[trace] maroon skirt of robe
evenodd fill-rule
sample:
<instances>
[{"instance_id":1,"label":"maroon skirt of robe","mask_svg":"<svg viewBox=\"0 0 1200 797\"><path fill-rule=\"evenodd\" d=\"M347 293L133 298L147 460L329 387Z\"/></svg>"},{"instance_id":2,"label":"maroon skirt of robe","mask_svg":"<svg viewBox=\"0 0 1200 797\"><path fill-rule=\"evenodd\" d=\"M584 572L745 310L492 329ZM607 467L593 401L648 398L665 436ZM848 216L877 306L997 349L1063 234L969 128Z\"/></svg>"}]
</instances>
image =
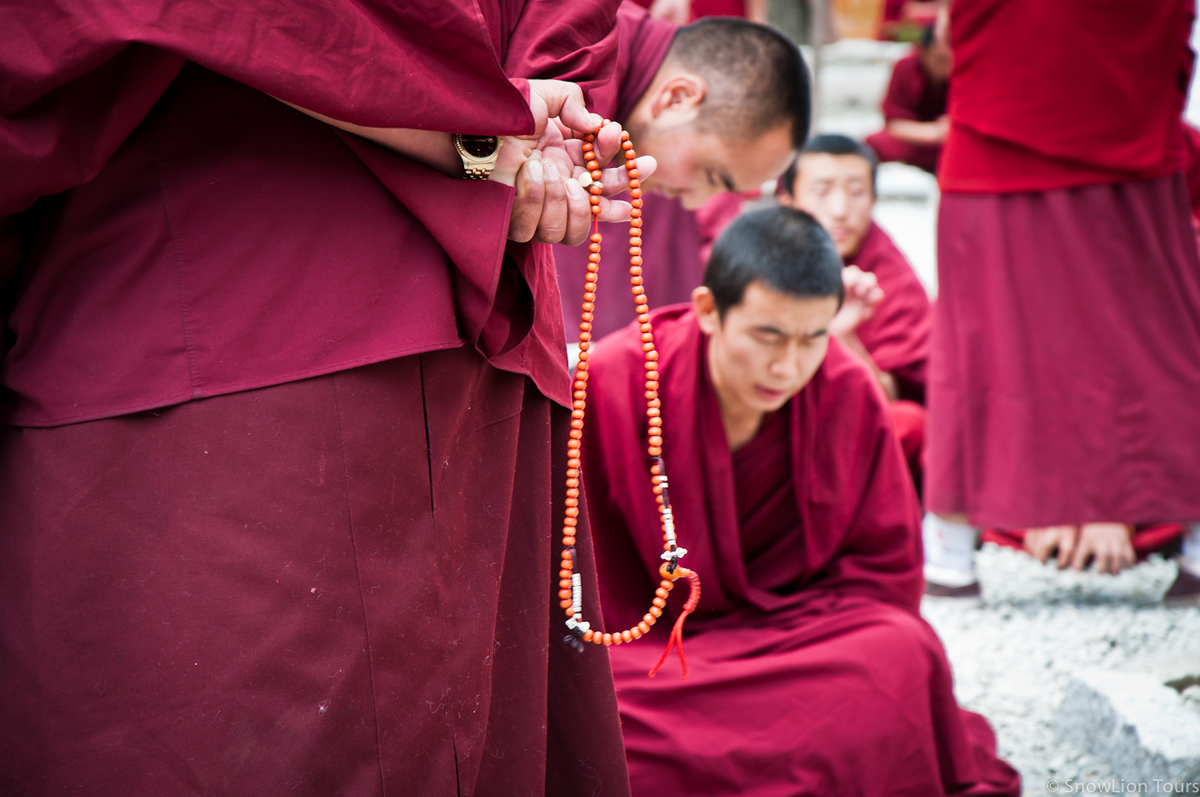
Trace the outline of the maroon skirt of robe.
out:
<instances>
[{"instance_id":1,"label":"maroon skirt of robe","mask_svg":"<svg viewBox=\"0 0 1200 797\"><path fill-rule=\"evenodd\" d=\"M1183 177L1177 175L1148 181L1004 195L947 193L941 199L939 225L939 300L936 304L929 391L927 506L938 513L966 513L973 524L1013 529L1100 521L1149 524L1200 519L1200 300L1200 268Z\"/></svg>"},{"instance_id":2,"label":"maroon skirt of robe","mask_svg":"<svg viewBox=\"0 0 1200 797\"><path fill-rule=\"evenodd\" d=\"M601 650L570 651L551 584L553 484L564 453L568 418L522 376L497 369L466 347L393 360L315 378L132 415L51 429L0 428L0 793L30 795L371 795L628 794L608 659ZM589 543L579 539L588 602L597 601Z\"/></svg>"}]
</instances>

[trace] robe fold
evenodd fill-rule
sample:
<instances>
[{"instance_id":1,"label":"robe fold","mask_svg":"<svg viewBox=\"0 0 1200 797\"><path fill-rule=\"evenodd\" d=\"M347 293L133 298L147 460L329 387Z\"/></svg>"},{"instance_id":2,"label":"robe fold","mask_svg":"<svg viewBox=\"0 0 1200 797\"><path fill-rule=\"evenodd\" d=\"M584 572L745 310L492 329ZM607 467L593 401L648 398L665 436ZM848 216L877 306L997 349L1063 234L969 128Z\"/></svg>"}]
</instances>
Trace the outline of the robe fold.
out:
<instances>
[{"instance_id":1,"label":"robe fold","mask_svg":"<svg viewBox=\"0 0 1200 797\"><path fill-rule=\"evenodd\" d=\"M365 125L421 127L456 132L522 134L532 130L524 78L553 77L580 81L586 90L607 80L615 60L616 36L611 2L583 2L564 11L546 0L379 6L356 4L163 4L142 0L132 4L10 4L0 54L0 174L0 207L7 338L0 376L4 390L0 421L50 427L294 380L402 355L470 343L499 367L531 376L543 392L564 403L570 398L552 262L547 246L505 246L512 193L506 186L454 180L272 101L270 94L338 119Z\"/></svg>"},{"instance_id":2,"label":"robe fold","mask_svg":"<svg viewBox=\"0 0 1200 797\"><path fill-rule=\"evenodd\" d=\"M932 122L946 114L949 82L938 84L931 80L921 63L919 52L914 52L896 62L881 107L885 121L900 119L922 122ZM941 144L916 144L901 140L884 130L867 137L866 143L872 147L882 162L900 161L936 174L941 151Z\"/></svg>"},{"instance_id":3,"label":"robe fold","mask_svg":"<svg viewBox=\"0 0 1200 797\"><path fill-rule=\"evenodd\" d=\"M1099 521L1151 525L1200 519L1200 493L1193 488L1200 471L1200 357L1200 266L1182 166L1183 134L1180 120L1193 58L1187 43L1195 8L1190 2L1114 3L964 0L953 5L951 23L956 57L950 103L951 129L941 162L938 237L939 295L935 310L928 394L926 506L937 513L966 514L974 525L1012 529Z\"/></svg>"},{"instance_id":4,"label":"robe fold","mask_svg":"<svg viewBox=\"0 0 1200 797\"><path fill-rule=\"evenodd\" d=\"M0 792L35 795L294 794L298 795L628 793L608 660L567 649L551 579L552 529L565 448L569 386L555 276L548 246L506 244L513 190L498 184L453 179L292 110L269 94L353 123L490 134L530 132L526 78L572 78L587 89L607 82L616 58L615 3L504 0L407 3L6 2L0 50L0 315L4 322L0 392Z\"/></svg>"},{"instance_id":5,"label":"robe fold","mask_svg":"<svg viewBox=\"0 0 1200 797\"><path fill-rule=\"evenodd\" d=\"M780 411L767 417L756 439L731 455L706 364L706 341L689 306L657 310L653 320L660 362L664 452L679 544L689 550L683 564L699 572L704 587L699 606L684 627L690 678L678 681L678 666L669 663L654 680L647 678L684 595L673 594L663 618L642 641L610 648L634 795L862 795L1019 794L1019 775L995 756L995 741L984 719L957 707L949 665L936 634L917 615L922 586L919 510L898 443L889 429L885 402L867 367L835 341L812 381ZM598 343L591 359L589 405L583 438L583 473L593 525L606 628L625 628L639 620L654 592L663 544L643 446L648 426L639 375L644 371L640 336L632 326Z\"/></svg>"},{"instance_id":6,"label":"robe fold","mask_svg":"<svg viewBox=\"0 0 1200 797\"><path fill-rule=\"evenodd\" d=\"M688 301L694 288L702 282L704 263L702 252L706 237L695 212L685 209L677 199L648 191L643 194L643 257L647 266L643 276L645 292L654 307ZM627 2L620 7L617 17L620 40L614 81L592 91L592 111L623 123L652 82L667 53L678 26L650 17L643 8ZM628 239L628 223L601 225L606 254L601 269L592 335L597 339L625 326L636 317L636 307L619 256L621 242ZM584 291L588 253L584 247L553 246L567 340L577 341L580 308Z\"/></svg>"}]
</instances>

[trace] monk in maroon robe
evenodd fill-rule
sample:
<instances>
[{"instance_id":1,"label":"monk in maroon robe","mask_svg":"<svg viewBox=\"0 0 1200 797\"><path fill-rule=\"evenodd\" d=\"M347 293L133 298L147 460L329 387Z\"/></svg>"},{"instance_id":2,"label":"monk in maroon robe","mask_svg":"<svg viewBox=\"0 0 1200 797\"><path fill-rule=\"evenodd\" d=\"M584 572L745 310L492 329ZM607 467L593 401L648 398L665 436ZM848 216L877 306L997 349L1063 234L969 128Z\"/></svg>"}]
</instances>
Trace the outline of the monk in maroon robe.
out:
<instances>
[{"instance_id":1,"label":"monk in maroon robe","mask_svg":"<svg viewBox=\"0 0 1200 797\"><path fill-rule=\"evenodd\" d=\"M863 303L847 303L839 313L833 332L871 368L889 400L889 412L920 493L925 425L924 398L932 312L928 296L911 266L886 233L870 219L875 200L875 176L878 162L870 148L841 135L828 134L816 137L807 144L796 164L780 180L780 200L814 215L830 234L847 268L855 267L875 277L883 298L862 313Z\"/></svg>"},{"instance_id":2,"label":"monk in maroon robe","mask_svg":"<svg viewBox=\"0 0 1200 797\"><path fill-rule=\"evenodd\" d=\"M1094 559L1101 571L1115 572L1135 560L1131 534L1136 526L1200 520L1200 447L1200 357L1200 268L1183 168L1184 141L1180 120L1194 57L1188 45L1195 5L1185 0L1158 3L1013 0L957 0L951 8L955 61L949 110L951 126L940 164L939 290L930 363L927 504L941 518L926 536L927 576L969 583L976 527L1029 528L1025 543L1066 548L1075 567ZM1172 600L1200 590L1200 565L1184 569L1166 597Z\"/></svg>"},{"instance_id":3,"label":"monk in maroon robe","mask_svg":"<svg viewBox=\"0 0 1200 797\"><path fill-rule=\"evenodd\" d=\"M562 471L569 383L552 257L544 241L575 240L590 220L587 197L568 172L576 162L556 123L589 128L579 88L605 83L616 59L613 3L518 0L479 2L261 4L5 3L0 59L0 285L4 290L0 478L0 793L37 795L299 795L628 793L610 668L604 656L578 656L565 646L551 583L551 508ZM448 132L506 137L498 154L510 181L465 181Z\"/></svg>"},{"instance_id":4,"label":"monk in maroon robe","mask_svg":"<svg viewBox=\"0 0 1200 797\"><path fill-rule=\"evenodd\" d=\"M704 595L683 629L688 679L670 664L653 680L647 678L680 606L675 595L652 632L636 643L610 648L634 795L747 795L761 797L803 794L1019 794L1019 775L995 755L995 740L985 719L957 707L947 658L934 631L920 618L921 564L918 504L877 381L861 359L827 334L842 294L841 259L817 221L801 211L781 206L740 216L719 240L693 304L664 308L651 316L659 362L663 450L679 544L688 550L682 563L701 574ZM648 425L640 375L644 372L642 331L635 324L599 342L590 360L590 392L583 436L583 475L593 520L605 626L624 629L642 617L658 583L663 540L644 447Z\"/></svg>"},{"instance_id":5,"label":"monk in maroon robe","mask_svg":"<svg viewBox=\"0 0 1200 797\"><path fill-rule=\"evenodd\" d=\"M921 40L912 53L895 63L882 105L885 124L884 130L867 137L867 141L882 162L904 162L935 174L949 124L946 114L950 74L953 62L948 35L948 16L943 8L935 22L926 27Z\"/></svg>"},{"instance_id":6,"label":"monk in maroon robe","mask_svg":"<svg viewBox=\"0 0 1200 797\"><path fill-rule=\"evenodd\" d=\"M592 92L594 111L622 123L629 130L638 153L655 158L659 166L653 178L645 182L643 252L648 265L644 289L656 306L687 300L702 278L704 231L693 213L721 191L747 192L780 175L808 136L810 105L808 75L797 48L778 32L740 19L707 19L682 28L648 16L642 8L626 2L617 13L620 35L616 75L613 82ZM589 253L581 249L559 246L554 250L569 342L574 342ZM592 332L597 338L623 327L635 318L633 298L614 284L602 282ZM620 228L604 232L619 239L627 230Z\"/></svg>"}]
</instances>

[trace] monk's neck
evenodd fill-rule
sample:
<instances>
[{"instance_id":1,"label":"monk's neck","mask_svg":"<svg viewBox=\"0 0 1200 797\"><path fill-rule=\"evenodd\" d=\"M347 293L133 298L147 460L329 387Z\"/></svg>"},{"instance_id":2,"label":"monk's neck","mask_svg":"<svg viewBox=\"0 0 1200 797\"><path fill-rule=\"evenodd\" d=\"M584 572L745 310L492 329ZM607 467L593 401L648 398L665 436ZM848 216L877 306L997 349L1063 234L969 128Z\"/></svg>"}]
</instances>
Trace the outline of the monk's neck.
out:
<instances>
[{"instance_id":1,"label":"monk's neck","mask_svg":"<svg viewBox=\"0 0 1200 797\"><path fill-rule=\"evenodd\" d=\"M736 399L735 393L724 385L720 374L714 367L712 350L709 346L709 374L718 399L723 425L731 452L735 452L753 439L761 427L765 414L760 410L755 409Z\"/></svg>"},{"instance_id":2,"label":"monk's neck","mask_svg":"<svg viewBox=\"0 0 1200 797\"><path fill-rule=\"evenodd\" d=\"M722 419L731 453L737 451L751 441L757 435L766 413L756 411L728 412L722 402Z\"/></svg>"}]
</instances>

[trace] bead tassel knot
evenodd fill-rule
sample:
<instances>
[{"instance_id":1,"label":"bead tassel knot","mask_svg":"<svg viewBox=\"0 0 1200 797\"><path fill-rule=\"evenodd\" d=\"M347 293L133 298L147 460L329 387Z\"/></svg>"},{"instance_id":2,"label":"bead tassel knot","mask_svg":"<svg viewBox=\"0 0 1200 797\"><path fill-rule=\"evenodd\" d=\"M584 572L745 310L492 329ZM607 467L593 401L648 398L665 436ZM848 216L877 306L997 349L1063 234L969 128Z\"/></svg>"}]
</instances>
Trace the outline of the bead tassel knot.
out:
<instances>
[{"instance_id":1,"label":"bead tassel knot","mask_svg":"<svg viewBox=\"0 0 1200 797\"><path fill-rule=\"evenodd\" d=\"M647 634L665 610L667 598L679 578L690 581L690 595L672 629L665 652L648 675L655 676L673 648L679 651L683 679L689 676L682 645L682 626L687 616L695 609L700 597L700 576L679 564L679 559L688 552L677 545L673 515L668 496L668 483L662 457L663 433L659 387L658 356L654 342L648 302L642 283L641 191L635 153L628 132L622 131L621 139L632 207L629 233L630 277L645 358L645 393L649 421L647 452L652 461L650 474L663 532L664 548L660 570L661 581L651 605L639 624L618 633L602 633L593 629L582 617L582 581L576 569L575 531L578 525L581 459L580 452L587 393L588 363L602 239L599 229L601 170L595 156L595 132L584 138L583 147L593 220L579 334L579 361L575 371L571 430L568 442L567 493L563 531L559 597L570 633L565 640L581 651L585 642L607 645L627 643Z\"/></svg>"}]
</instances>

